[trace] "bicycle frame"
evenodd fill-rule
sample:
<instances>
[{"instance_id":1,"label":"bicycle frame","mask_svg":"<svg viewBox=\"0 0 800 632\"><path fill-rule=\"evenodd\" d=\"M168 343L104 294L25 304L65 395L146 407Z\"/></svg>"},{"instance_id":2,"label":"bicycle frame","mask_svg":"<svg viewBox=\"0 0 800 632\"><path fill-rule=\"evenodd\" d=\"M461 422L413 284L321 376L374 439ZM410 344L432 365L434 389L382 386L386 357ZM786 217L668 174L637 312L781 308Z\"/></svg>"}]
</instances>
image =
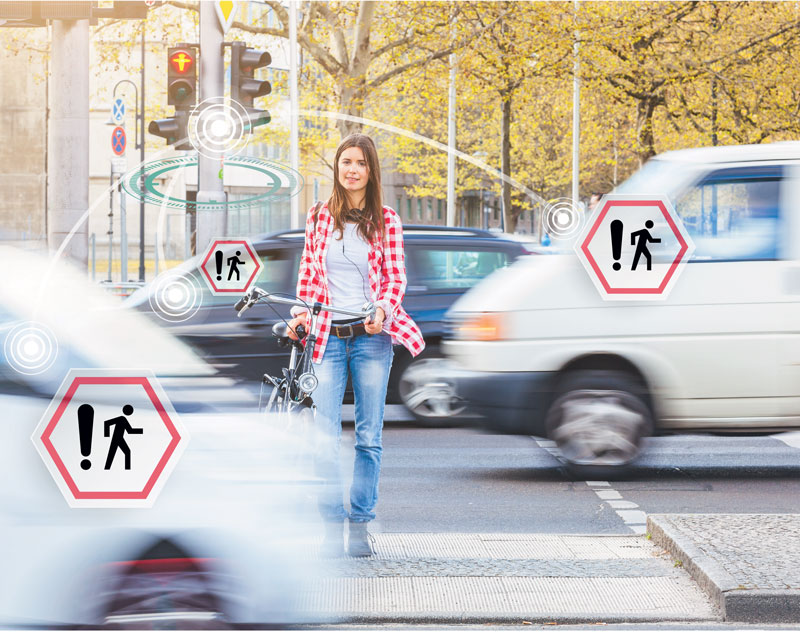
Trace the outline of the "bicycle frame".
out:
<instances>
[{"instance_id":1,"label":"bicycle frame","mask_svg":"<svg viewBox=\"0 0 800 632\"><path fill-rule=\"evenodd\" d=\"M366 303L362 311L347 310L316 302L310 309L311 318L310 329L307 335L304 350L300 341L290 340L291 350L288 368L283 368L283 378L279 379L265 374L263 381L273 384L273 389L266 407L266 411L291 412L302 407L315 408L311 396L317 385L317 379L314 373L312 361L317 338L315 334L318 314L323 311L350 316L374 319L376 310L372 303ZM236 303L235 307L239 318L249 308L261 301L304 307L309 307L303 300L275 296L255 286ZM297 368L297 353L303 351L302 366Z\"/></svg>"}]
</instances>

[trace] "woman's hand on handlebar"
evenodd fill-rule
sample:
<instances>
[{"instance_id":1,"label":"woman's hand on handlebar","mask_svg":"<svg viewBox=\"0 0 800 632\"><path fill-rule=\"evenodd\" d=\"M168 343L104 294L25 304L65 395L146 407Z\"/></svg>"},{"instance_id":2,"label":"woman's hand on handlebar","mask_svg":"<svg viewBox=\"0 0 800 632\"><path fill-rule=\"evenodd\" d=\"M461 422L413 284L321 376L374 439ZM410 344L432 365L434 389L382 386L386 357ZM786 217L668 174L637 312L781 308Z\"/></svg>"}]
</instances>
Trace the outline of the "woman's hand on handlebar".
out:
<instances>
[{"instance_id":1,"label":"woman's hand on handlebar","mask_svg":"<svg viewBox=\"0 0 800 632\"><path fill-rule=\"evenodd\" d=\"M383 323L385 319L385 312L381 307L377 307L375 311L376 313L374 321L369 318L365 319L365 329L367 333L372 335L381 333L383 327Z\"/></svg>"},{"instance_id":2,"label":"woman's hand on handlebar","mask_svg":"<svg viewBox=\"0 0 800 632\"><path fill-rule=\"evenodd\" d=\"M305 312L292 319L288 323L289 327L287 332L289 337L293 340L298 340L298 337L295 332L298 325L302 325L307 331L308 329L307 322L308 314L309 313Z\"/></svg>"}]
</instances>

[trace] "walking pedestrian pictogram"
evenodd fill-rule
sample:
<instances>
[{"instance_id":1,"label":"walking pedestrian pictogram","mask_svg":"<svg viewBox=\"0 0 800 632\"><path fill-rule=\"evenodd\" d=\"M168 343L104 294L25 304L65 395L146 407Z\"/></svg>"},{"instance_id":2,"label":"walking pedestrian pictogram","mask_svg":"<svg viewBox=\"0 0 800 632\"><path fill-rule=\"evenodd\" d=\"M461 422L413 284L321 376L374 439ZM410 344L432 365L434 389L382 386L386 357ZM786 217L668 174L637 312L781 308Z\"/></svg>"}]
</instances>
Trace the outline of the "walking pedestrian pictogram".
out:
<instances>
[{"instance_id":1,"label":"walking pedestrian pictogram","mask_svg":"<svg viewBox=\"0 0 800 632\"><path fill-rule=\"evenodd\" d=\"M131 452L125 437L126 433L131 434L143 434L143 428L135 428L131 426L128 419L125 415L132 415L135 409L130 405L125 405L122 409L123 415L105 421L104 426L104 437L112 436L104 469L110 470L117 450L123 453L125 460L124 469L131 470ZM113 427L113 434L110 433Z\"/></svg>"},{"instance_id":2,"label":"walking pedestrian pictogram","mask_svg":"<svg viewBox=\"0 0 800 632\"><path fill-rule=\"evenodd\" d=\"M32 437L34 444L71 507L146 507L151 505L168 478L188 440L188 436L164 392L153 375L146 371L105 371L72 369L61 385Z\"/></svg>"},{"instance_id":3,"label":"walking pedestrian pictogram","mask_svg":"<svg viewBox=\"0 0 800 632\"><path fill-rule=\"evenodd\" d=\"M652 261L651 254L648 248L648 243L660 243L662 239L652 237L649 231L654 225L654 221L648 220L644 223L646 228L632 233L631 238L631 245L635 245L636 249L631 270L636 270L640 256L644 255L647 262L647 269L649 272L652 268Z\"/></svg>"},{"instance_id":4,"label":"walking pedestrian pictogram","mask_svg":"<svg viewBox=\"0 0 800 632\"><path fill-rule=\"evenodd\" d=\"M247 240L217 240L212 243L206 254L201 265L201 270L211 292L216 295L235 294L247 292L262 270L263 266L252 244Z\"/></svg>"},{"instance_id":5,"label":"walking pedestrian pictogram","mask_svg":"<svg viewBox=\"0 0 800 632\"><path fill-rule=\"evenodd\" d=\"M603 198L595 208L595 212L585 226L575 245L575 250L602 297L611 300L631 300L662 299L667 296L694 250L694 245L680 219L668 199L660 197L638 197L611 195Z\"/></svg>"},{"instance_id":6,"label":"walking pedestrian pictogram","mask_svg":"<svg viewBox=\"0 0 800 632\"><path fill-rule=\"evenodd\" d=\"M237 250L235 256L228 257L227 261L229 269L227 280L230 281L233 274L235 272L237 281L241 280L240 279L240 273L238 265L245 265L245 261L239 259L239 255L241 255L241 251Z\"/></svg>"}]
</instances>

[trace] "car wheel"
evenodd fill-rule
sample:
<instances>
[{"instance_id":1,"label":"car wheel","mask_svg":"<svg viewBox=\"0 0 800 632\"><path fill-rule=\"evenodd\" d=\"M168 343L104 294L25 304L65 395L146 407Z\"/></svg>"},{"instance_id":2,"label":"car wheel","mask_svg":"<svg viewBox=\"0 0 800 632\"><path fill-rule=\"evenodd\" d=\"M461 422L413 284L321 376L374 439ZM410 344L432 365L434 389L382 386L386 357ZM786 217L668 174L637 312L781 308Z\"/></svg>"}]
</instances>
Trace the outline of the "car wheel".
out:
<instances>
[{"instance_id":1,"label":"car wheel","mask_svg":"<svg viewBox=\"0 0 800 632\"><path fill-rule=\"evenodd\" d=\"M398 380L398 393L401 401L418 421L431 426L441 426L457 420L466 411L466 403L457 395L454 383L446 377L447 360L443 358L437 347L425 351L421 356L411 360L404 368Z\"/></svg>"},{"instance_id":2,"label":"car wheel","mask_svg":"<svg viewBox=\"0 0 800 632\"><path fill-rule=\"evenodd\" d=\"M561 383L555 400L549 408L545 424L549 437L555 441L571 473L580 479L611 478L620 475L639 454L642 438L653 432L653 417L646 400L646 390L640 380L629 374L609 371L578 371L568 375Z\"/></svg>"}]
</instances>

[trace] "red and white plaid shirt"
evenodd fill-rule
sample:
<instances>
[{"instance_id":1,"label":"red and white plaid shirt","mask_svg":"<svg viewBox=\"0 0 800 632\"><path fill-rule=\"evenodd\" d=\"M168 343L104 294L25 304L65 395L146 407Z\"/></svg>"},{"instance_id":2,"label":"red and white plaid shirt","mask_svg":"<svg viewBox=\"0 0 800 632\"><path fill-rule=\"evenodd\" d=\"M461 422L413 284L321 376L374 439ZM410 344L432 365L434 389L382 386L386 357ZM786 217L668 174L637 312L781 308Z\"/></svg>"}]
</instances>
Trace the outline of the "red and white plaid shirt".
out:
<instances>
[{"instance_id":1,"label":"red and white plaid shirt","mask_svg":"<svg viewBox=\"0 0 800 632\"><path fill-rule=\"evenodd\" d=\"M401 219L393 209L383 206L386 229L385 241L371 243L368 259L371 299L376 307L381 307L386 315L382 330L391 336L393 344L403 344L414 357L420 354L426 346L420 329L401 306L407 284ZM315 232L314 219L314 206L309 210L305 233L305 244L300 264L297 287L297 296L311 306L316 302L331 304L327 281L326 256L334 230L334 221L326 203L320 206ZM317 340L312 362L321 363L331 329L332 316L328 311L321 311L317 319ZM304 308L294 307L292 311L293 315L304 312Z\"/></svg>"}]
</instances>

